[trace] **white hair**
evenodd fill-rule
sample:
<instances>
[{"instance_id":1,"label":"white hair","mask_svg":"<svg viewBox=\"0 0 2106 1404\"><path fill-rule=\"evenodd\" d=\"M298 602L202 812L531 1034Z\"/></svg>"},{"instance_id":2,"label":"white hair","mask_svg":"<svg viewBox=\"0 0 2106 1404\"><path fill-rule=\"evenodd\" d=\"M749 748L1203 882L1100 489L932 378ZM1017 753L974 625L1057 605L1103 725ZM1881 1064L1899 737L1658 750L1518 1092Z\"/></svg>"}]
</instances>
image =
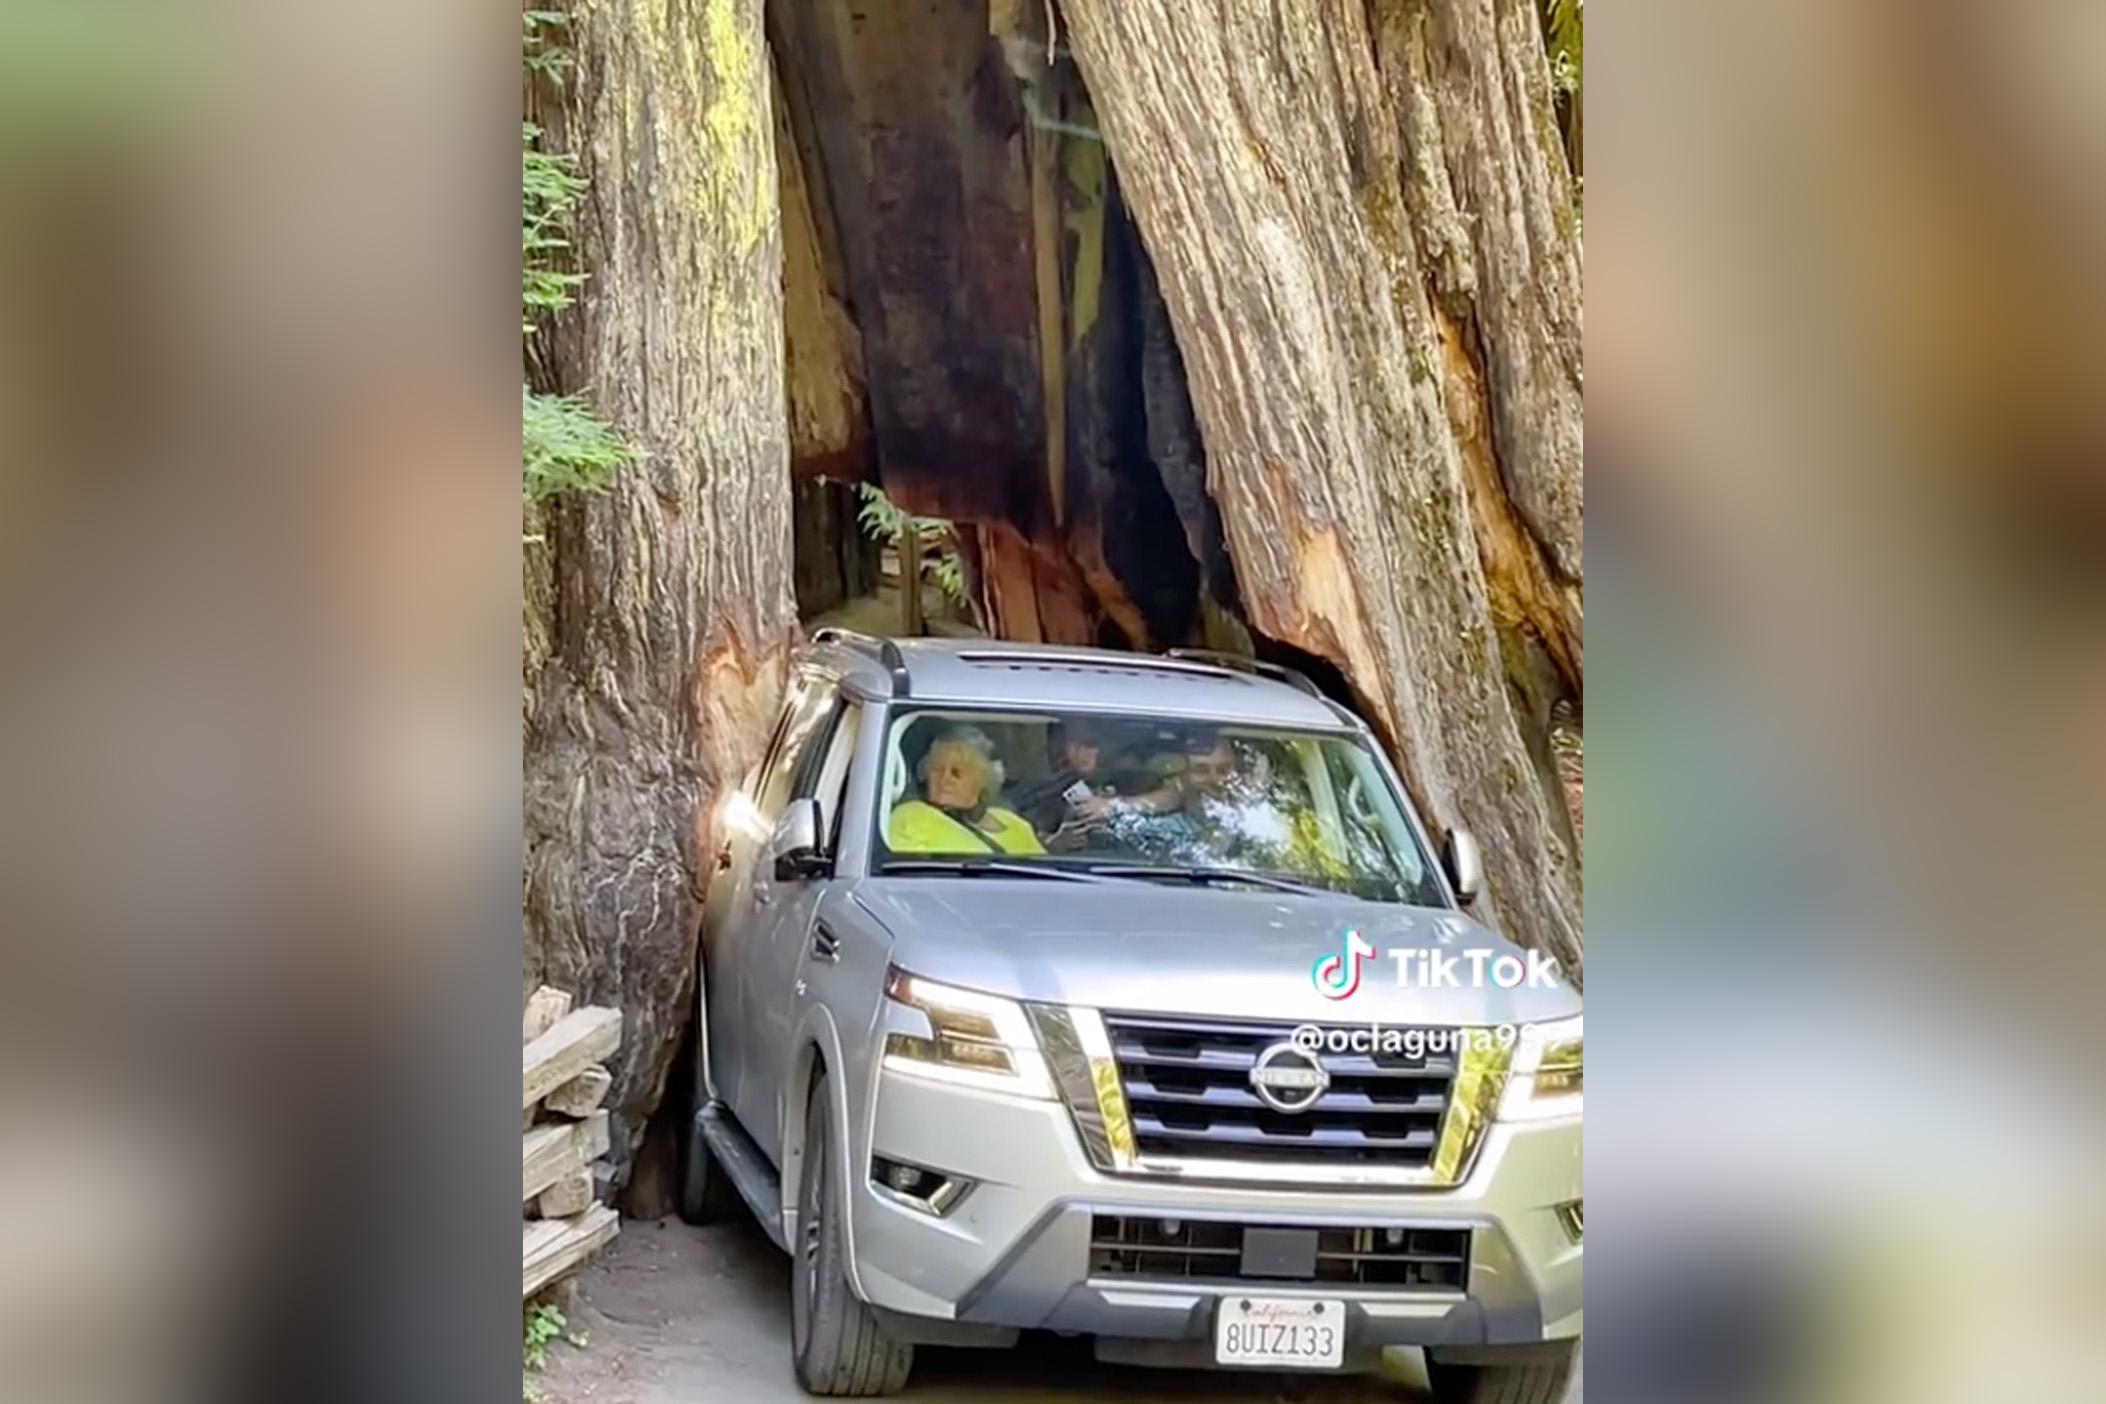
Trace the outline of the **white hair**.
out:
<instances>
[{"instance_id":1,"label":"white hair","mask_svg":"<svg viewBox=\"0 0 2106 1404\"><path fill-rule=\"evenodd\" d=\"M962 745L979 754L987 767L987 783L981 798L982 803L989 802L1001 790L1006 778L1006 770L996 751L994 742L979 728L961 723L948 726L935 737L916 765L915 778L926 788L931 759L939 747L947 745Z\"/></svg>"}]
</instances>

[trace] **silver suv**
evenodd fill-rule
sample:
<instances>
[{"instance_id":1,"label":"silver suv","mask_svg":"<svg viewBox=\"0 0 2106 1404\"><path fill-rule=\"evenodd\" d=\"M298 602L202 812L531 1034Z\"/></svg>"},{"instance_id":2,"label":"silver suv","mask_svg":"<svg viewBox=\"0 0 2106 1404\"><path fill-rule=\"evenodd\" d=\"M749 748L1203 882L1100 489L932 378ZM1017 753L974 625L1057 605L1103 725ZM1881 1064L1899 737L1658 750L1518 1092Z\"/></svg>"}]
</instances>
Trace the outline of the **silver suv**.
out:
<instances>
[{"instance_id":1,"label":"silver suv","mask_svg":"<svg viewBox=\"0 0 2106 1404\"><path fill-rule=\"evenodd\" d=\"M699 1222L743 1202L792 1257L794 1370L815 1395L881 1395L903 1386L917 1344L1004 1346L1028 1329L1089 1336L1108 1361L1268 1369L1366 1370L1385 1346L1422 1346L1439 1397L1556 1399L1582 1326L1581 1000L1554 968L1466 916L1482 879L1477 847L1457 830L1434 849L1368 727L1297 674L1234 657L1181 649L1165 657L975 641L894 641L825 630L801 653L767 754L723 804L702 948L698 1093L681 1185L684 1212Z\"/></svg>"}]
</instances>

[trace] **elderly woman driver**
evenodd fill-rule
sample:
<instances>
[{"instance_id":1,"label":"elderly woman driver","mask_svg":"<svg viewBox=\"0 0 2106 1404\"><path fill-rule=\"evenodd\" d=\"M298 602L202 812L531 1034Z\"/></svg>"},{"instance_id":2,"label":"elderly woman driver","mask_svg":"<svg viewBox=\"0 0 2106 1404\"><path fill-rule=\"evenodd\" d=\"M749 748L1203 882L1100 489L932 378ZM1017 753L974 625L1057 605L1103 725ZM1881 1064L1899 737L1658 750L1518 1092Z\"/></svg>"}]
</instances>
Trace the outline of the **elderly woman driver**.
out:
<instances>
[{"instance_id":1,"label":"elderly woman driver","mask_svg":"<svg viewBox=\"0 0 2106 1404\"><path fill-rule=\"evenodd\" d=\"M916 769L926 798L902 802L891 813L886 828L886 843L895 852L954 854L998 853L1039 854L1045 850L1030 824L1012 811L989 804L1004 777L991 740L976 728L956 724L938 735Z\"/></svg>"}]
</instances>

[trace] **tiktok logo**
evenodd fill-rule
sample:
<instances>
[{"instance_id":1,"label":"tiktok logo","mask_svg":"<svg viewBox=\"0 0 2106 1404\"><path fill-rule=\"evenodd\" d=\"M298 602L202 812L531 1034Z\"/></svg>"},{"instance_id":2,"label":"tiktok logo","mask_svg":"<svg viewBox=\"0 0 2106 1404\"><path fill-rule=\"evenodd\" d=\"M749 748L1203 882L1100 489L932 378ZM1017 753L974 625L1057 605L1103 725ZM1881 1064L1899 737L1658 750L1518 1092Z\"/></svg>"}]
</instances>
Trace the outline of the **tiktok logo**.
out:
<instances>
[{"instance_id":1,"label":"tiktok logo","mask_svg":"<svg viewBox=\"0 0 2106 1404\"><path fill-rule=\"evenodd\" d=\"M1341 952L1319 958L1312 967L1311 979L1318 993L1330 1000L1343 1000L1354 994L1360 986L1363 963L1376 954L1375 948L1361 938L1356 930L1347 930Z\"/></svg>"}]
</instances>

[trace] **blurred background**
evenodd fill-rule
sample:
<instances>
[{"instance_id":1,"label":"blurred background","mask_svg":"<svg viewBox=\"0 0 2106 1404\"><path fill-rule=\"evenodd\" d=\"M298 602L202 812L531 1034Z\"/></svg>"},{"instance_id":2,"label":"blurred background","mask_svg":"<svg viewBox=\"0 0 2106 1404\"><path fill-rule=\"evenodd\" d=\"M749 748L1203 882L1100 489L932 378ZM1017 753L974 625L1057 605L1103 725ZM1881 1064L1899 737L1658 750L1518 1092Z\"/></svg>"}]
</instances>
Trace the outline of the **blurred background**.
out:
<instances>
[{"instance_id":1,"label":"blurred background","mask_svg":"<svg viewBox=\"0 0 2106 1404\"><path fill-rule=\"evenodd\" d=\"M2106 1373L2093 1323L2106 1303L2097 1048L2106 878L2106 282L2097 257L2106 228L2105 9L2073 0L1782 0L1734 7L1596 0L1587 205L1594 680L1589 857L1594 1263L1587 1375L1605 1401L2082 1398ZM518 914L518 529L512 493L511 156L519 82L511 13L421 5L0 3L0 864L8 961L0 989L0 1243L0 1393L30 1400L500 1396L512 1388L511 1211L485 1187L509 1174L513 927Z\"/></svg>"},{"instance_id":2,"label":"blurred background","mask_svg":"<svg viewBox=\"0 0 2106 1404\"><path fill-rule=\"evenodd\" d=\"M1811 0L1723 7L1596 0L1589 131L1589 485L1595 689L1588 863L1592 1058L1589 1384L1606 1399L1895 1400L2088 1396L2101 1378L2099 1019L2106 842L2106 408L2100 387L2106 100L2086 58L2106 39L2106 9L2067 2L1900 4Z\"/></svg>"},{"instance_id":3,"label":"blurred background","mask_svg":"<svg viewBox=\"0 0 2106 1404\"><path fill-rule=\"evenodd\" d=\"M478 6L8 1L0 6L0 771L6 974L0 981L0 1231L10 1269L0 1293L0 1397L42 1400L505 1397L515 1386L511 1211L487 1187L511 1176L517 1125L493 1086L516 1079L517 766L517 513L513 479L515 18Z\"/></svg>"}]
</instances>

